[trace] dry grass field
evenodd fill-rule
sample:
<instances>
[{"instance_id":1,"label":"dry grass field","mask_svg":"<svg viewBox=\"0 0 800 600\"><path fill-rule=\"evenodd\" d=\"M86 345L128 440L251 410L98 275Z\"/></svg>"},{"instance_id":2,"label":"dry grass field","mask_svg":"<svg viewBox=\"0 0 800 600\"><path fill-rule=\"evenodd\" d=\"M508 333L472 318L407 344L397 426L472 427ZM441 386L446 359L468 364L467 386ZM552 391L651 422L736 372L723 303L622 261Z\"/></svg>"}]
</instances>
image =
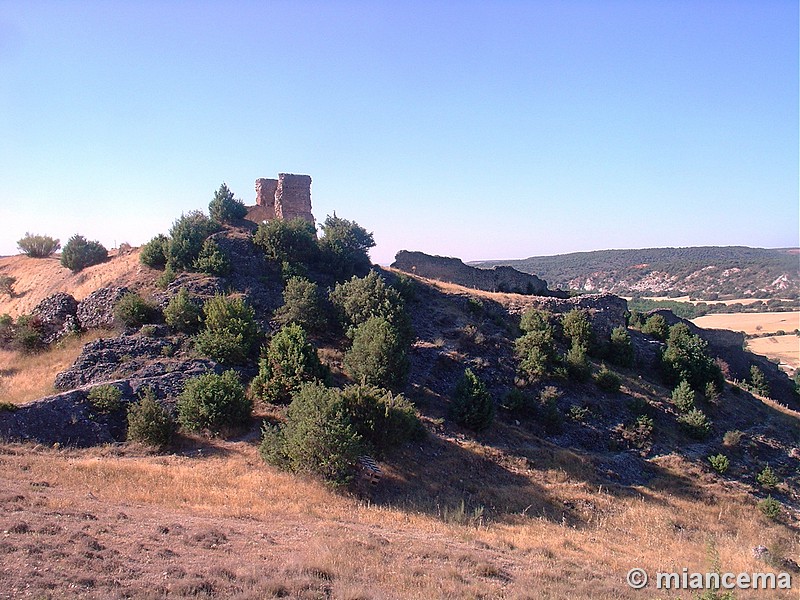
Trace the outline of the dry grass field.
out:
<instances>
[{"instance_id":1,"label":"dry grass field","mask_svg":"<svg viewBox=\"0 0 800 600\"><path fill-rule=\"evenodd\" d=\"M768 333L774 333L781 330L787 333L791 333L796 329L800 329L800 311L796 312L771 312L715 314L705 315L692 320L693 323L700 327L714 329L725 329L743 332L747 334Z\"/></svg>"},{"instance_id":2,"label":"dry grass field","mask_svg":"<svg viewBox=\"0 0 800 600\"><path fill-rule=\"evenodd\" d=\"M251 443L215 441L179 455L156 456L128 447L81 450L58 450L21 445L0 445L0 580L0 598L325 598L350 599L475 598L630 599L691 597L674 591L634 590L625 585L625 575L633 566L656 571L707 571L758 572L774 570L753 558L752 548L763 543L779 556L797 556L800 546L798 532L761 516L741 486L697 469L675 455L656 459L664 477L646 488L621 489L591 486L557 465L527 473L531 486L545 484L566 513L572 509L583 515L579 520L547 518L531 510L494 520L459 523L456 519L333 494L320 484L281 473L263 465ZM737 592L736 598L797 598L797 592ZM474 442L471 451L488 451Z\"/></svg>"},{"instance_id":3,"label":"dry grass field","mask_svg":"<svg viewBox=\"0 0 800 600\"><path fill-rule=\"evenodd\" d=\"M751 352L779 360L782 364L794 369L800 368L800 338L793 334L789 335L772 336L749 339L747 342L747 347Z\"/></svg>"}]
</instances>

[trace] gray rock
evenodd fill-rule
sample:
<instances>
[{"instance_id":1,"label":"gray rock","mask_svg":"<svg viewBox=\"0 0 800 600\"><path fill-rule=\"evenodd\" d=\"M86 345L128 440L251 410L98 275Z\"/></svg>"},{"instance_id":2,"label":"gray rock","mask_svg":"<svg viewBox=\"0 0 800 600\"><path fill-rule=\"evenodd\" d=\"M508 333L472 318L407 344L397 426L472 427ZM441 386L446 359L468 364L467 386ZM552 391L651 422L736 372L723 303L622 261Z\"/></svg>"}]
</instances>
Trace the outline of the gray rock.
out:
<instances>
[{"instance_id":1,"label":"gray rock","mask_svg":"<svg viewBox=\"0 0 800 600\"><path fill-rule=\"evenodd\" d=\"M64 292L58 292L45 298L34 307L32 314L40 320L44 343L49 344L79 330L80 326L77 316L78 303L73 296Z\"/></svg>"},{"instance_id":2,"label":"gray rock","mask_svg":"<svg viewBox=\"0 0 800 600\"><path fill-rule=\"evenodd\" d=\"M87 328L108 328L112 326L114 322L114 308L117 303L130 290L126 287L119 287L112 286L99 289L93 292L77 305L77 317L82 327Z\"/></svg>"}]
</instances>

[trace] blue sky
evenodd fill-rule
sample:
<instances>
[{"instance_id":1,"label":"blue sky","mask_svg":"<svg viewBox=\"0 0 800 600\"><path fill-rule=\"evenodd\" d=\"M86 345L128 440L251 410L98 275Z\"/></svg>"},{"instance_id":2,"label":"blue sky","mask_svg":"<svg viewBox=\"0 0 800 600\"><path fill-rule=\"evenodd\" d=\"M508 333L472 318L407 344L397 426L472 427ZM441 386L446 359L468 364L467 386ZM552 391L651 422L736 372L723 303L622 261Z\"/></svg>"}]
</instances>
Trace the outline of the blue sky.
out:
<instances>
[{"instance_id":1,"label":"blue sky","mask_svg":"<svg viewBox=\"0 0 800 600\"><path fill-rule=\"evenodd\" d=\"M373 260L386 264L400 248L477 260L613 248L708 245L800 246L798 195L798 5L796 1L607 1L241 2L0 1L0 254L16 254L16 242L27 230L66 239L76 232L111 247L124 241L137 245L166 230L183 211L204 209L223 180L247 205L254 202L254 180L284 172L311 174L313 210L318 220L335 211L374 232Z\"/></svg>"}]
</instances>

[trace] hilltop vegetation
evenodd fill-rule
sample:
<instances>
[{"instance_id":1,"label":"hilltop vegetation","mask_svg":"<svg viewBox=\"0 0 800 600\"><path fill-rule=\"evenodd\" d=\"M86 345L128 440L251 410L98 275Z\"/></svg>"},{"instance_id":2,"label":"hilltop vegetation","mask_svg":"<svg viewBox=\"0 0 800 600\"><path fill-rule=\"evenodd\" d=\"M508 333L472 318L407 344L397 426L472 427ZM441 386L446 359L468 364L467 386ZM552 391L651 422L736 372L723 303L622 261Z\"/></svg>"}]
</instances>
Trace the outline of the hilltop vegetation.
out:
<instances>
[{"instance_id":1,"label":"hilltop vegetation","mask_svg":"<svg viewBox=\"0 0 800 600\"><path fill-rule=\"evenodd\" d=\"M749 297L797 299L800 292L800 256L797 249L768 249L737 247L704 247L609 250L536 257L516 260L486 261L474 264L483 267L506 265L543 277L552 288L597 292L609 292L620 295L646 296L650 295L674 297L688 295L709 301Z\"/></svg>"},{"instance_id":2,"label":"hilltop vegetation","mask_svg":"<svg viewBox=\"0 0 800 600\"><path fill-rule=\"evenodd\" d=\"M705 332L665 311L647 315L627 313L624 300L610 296L566 299L478 291L374 267L367 259L373 236L356 222L327 217L320 233L306 220L243 223L231 191L221 187L211 202L216 218L188 212L138 253L142 265L126 286L103 287L79 303L58 295L57 311L37 310L0 320L0 338L8 347L45 357L62 343L49 338L58 318L75 326L62 337L68 345L80 329L106 328L54 382L61 394L38 401L0 405L0 432L7 440L37 442L54 450L11 442L1 444L0 478L8 492L0 501L16 507L2 516L0 527L10 535L4 558L12 591L53 589L52 577L67 578L77 597L229 596L234 597L528 597L536 585L552 597L639 597L619 583L630 567L666 568L680 558L699 571L710 547L739 570L790 569L797 547L799 400L791 381L767 360L742 351L742 338ZM65 502L99 518L97 526L66 515L56 524L48 506ZM365 454L378 460L382 475L378 486L364 485ZM751 547L769 544L772 566L754 560ZM328 552L305 546L317 537ZM612 553L593 551L599 538ZM50 560L48 576L34 576ZM64 445L96 448L60 450Z\"/></svg>"}]
</instances>

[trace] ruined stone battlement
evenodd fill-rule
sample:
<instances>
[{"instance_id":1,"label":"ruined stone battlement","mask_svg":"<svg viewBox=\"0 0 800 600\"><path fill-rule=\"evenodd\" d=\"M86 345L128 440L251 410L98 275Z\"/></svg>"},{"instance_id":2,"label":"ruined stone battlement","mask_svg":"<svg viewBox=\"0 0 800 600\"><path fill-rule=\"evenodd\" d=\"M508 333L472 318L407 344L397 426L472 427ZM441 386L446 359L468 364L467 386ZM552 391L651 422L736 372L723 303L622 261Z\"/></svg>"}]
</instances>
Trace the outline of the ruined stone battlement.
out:
<instances>
[{"instance_id":1,"label":"ruined stone battlement","mask_svg":"<svg viewBox=\"0 0 800 600\"><path fill-rule=\"evenodd\" d=\"M315 220L311 210L311 177L307 175L298 175L279 172L278 179L258 178L255 183L256 205L248 207L247 219L259 223L263 221L275 219L288 220L296 218L301 218L313 224Z\"/></svg>"}]
</instances>

